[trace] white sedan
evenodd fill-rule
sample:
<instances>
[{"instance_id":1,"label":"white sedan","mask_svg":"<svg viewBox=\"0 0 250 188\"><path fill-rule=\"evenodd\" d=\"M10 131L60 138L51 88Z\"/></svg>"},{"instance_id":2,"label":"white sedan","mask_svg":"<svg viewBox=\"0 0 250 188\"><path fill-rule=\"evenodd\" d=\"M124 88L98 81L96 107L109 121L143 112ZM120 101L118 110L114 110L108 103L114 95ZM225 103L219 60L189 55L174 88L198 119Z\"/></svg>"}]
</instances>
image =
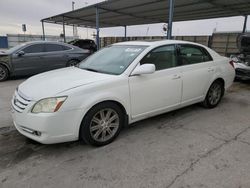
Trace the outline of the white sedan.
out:
<instances>
[{"instance_id":1,"label":"white sedan","mask_svg":"<svg viewBox=\"0 0 250 188\"><path fill-rule=\"evenodd\" d=\"M82 62L78 67L66 68L48 72L31 77L17 88L12 100L12 113L15 127L23 135L41 143L48 144L71 141L81 139L90 144L100 146L108 144L116 138L124 126L137 121L196 103L203 103L205 107L212 108L217 106L223 96L224 92L232 83L235 76L235 72L228 59L219 55L212 50L199 44L181 41L166 40L154 42L128 42L118 43L102 49Z\"/></svg>"}]
</instances>

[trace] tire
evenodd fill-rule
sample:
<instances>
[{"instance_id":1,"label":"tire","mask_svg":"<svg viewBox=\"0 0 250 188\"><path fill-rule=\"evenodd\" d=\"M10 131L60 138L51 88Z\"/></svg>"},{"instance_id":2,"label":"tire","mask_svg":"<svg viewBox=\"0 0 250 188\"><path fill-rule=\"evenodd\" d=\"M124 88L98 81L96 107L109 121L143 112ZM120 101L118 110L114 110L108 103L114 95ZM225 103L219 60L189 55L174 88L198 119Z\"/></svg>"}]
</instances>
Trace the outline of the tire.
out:
<instances>
[{"instance_id":1,"label":"tire","mask_svg":"<svg viewBox=\"0 0 250 188\"><path fill-rule=\"evenodd\" d=\"M224 94L224 85L221 81L217 80L218 81L213 82L208 91L205 99L202 104L203 104L204 107L209 108L213 108L217 106L220 102Z\"/></svg>"},{"instance_id":2,"label":"tire","mask_svg":"<svg viewBox=\"0 0 250 188\"><path fill-rule=\"evenodd\" d=\"M9 72L7 68L4 66L0 64L0 82L3 81L7 80L9 76Z\"/></svg>"},{"instance_id":3,"label":"tire","mask_svg":"<svg viewBox=\"0 0 250 188\"><path fill-rule=\"evenodd\" d=\"M68 62L66 66L68 67L77 66L78 65L80 61L76 60L72 60L68 61Z\"/></svg>"},{"instance_id":4,"label":"tire","mask_svg":"<svg viewBox=\"0 0 250 188\"><path fill-rule=\"evenodd\" d=\"M124 125L125 116L122 109L116 104L112 102L105 102L98 104L91 109L89 111L84 118L81 124L80 133L80 139L84 140L86 143L95 146L103 146L108 144L114 141L115 139L119 134L121 130Z\"/></svg>"}]
</instances>

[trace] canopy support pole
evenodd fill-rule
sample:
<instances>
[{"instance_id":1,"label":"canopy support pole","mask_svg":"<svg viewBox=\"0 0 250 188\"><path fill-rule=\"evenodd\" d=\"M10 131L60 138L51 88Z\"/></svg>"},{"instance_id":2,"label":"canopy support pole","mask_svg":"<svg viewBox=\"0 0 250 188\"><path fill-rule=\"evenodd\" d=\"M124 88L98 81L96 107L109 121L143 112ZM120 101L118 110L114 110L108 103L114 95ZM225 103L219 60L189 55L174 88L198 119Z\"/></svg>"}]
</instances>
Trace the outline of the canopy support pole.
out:
<instances>
[{"instance_id":1,"label":"canopy support pole","mask_svg":"<svg viewBox=\"0 0 250 188\"><path fill-rule=\"evenodd\" d=\"M127 26L125 24L124 29L125 29L124 33L125 41L127 41Z\"/></svg>"},{"instance_id":2,"label":"canopy support pole","mask_svg":"<svg viewBox=\"0 0 250 188\"><path fill-rule=\"evenodd\" d=\"M169 15L168 26L167 35L167 39L171 39L172 37L172 25L173 19L174 5L174 0L170 0L168 1L169 3Z\"/></svg>"},{"instance_id":3,"label":"canopy support pole","mask_svg":"<svg viewBox=\"0 0 250 188\"><path fill-rule=\"evenodd\" d=\"M97 5L96 7L96 41L98 51L100 47L99 38L100 40L99 35L100 30L99 25L99 9Z\"/></svg>"},{"instance_id":4,"label":"canopy support pole","mask_svg":"<svg viewBox=\"0 0 250 188\"><path fill-rule=\"evenodd\" d=\"M64 43L66 43L65 29L65 25L64 16L63 17L63 35Z\"/></svg>"},{"instance_id":5,"label":"canopy support pole","mask_svg":"<svg viewBox=\"0 0 250 188\"><path fill-rule=\"evenodd\" d=\"M245 17L244 22L243 29L242 33L245 33L247 29L247 23L248 15L243 16Z\"/></svg>"},{"instance_id":6,"label":"canopy support pole","mask_svg":"<svg viewBox=\"0 0 250 188\"><path fill-rule=\"evenodd\" d=\"M44 25L44 21L40 21L42 22L42 28L43 36L42 37L45 42L45 32Z\"/></svg>"}]
</instances>

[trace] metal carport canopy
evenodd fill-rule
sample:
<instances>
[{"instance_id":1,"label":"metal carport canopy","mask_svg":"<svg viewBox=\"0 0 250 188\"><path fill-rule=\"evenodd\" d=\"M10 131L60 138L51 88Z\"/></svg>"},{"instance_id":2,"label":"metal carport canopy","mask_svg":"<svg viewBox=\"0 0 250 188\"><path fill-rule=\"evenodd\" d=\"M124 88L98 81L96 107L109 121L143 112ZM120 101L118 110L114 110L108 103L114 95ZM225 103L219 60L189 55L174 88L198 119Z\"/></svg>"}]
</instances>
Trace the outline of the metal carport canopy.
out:
<instances>
[{"instance_id":1,"label":"metal carport canopy","mask_svg":"<svg viewBox=\"0 0 250 188\"><path fill-rule=\"evenodd\" d=\"M123 26L157 23L167 23L168 13L169 9L168 4L168 0L109 0L79 9L43 19L44 22L62 24L71 25L96 28L96 6L99 10L99 24L100 28L108 27ZM173 21L182 21L202 19L225 17L244 15L250 15L250 0L180 0L175 0Z\"/></svg>"},{"instance_id":2,"label":"metal carport canopy","mask_svg":"<svg viewBox=\"0 0 250 188\"><path fill-rule=\"evenodd\" d=\"M204 19L235 16L244 16L250 14L250 0L174 0L109 0L72 11L47 18L41 20L42 22L59 24L83 27L88 27L97 28L98 32L100 28L122 26L136 25L158 23L168 23L169 10L172 10L169 3L174 1L174 12L173 21L182 21Z\"/></svg>"}]
</instances>

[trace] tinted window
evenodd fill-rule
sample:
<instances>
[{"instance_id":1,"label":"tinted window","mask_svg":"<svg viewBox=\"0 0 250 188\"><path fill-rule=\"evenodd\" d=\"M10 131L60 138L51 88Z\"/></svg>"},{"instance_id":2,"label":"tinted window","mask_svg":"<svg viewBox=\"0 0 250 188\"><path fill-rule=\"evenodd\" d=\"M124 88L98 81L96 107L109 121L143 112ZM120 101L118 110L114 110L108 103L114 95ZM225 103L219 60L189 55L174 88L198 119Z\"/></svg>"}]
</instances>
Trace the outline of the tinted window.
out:
<instances>
[{"instance_id":1,"label":"tinted window","mask_svg":"<svg viewBox=\"0 0 250 188\"><path fill-rule=\"evenodd\" d=\"M36 44L29 46L23 49L22 51L24 51L26 53L37 53L44 52L44 45L42 44Z\"/></svg>"},{"instance_id":2,"label":"tinted window","mask_svg":"<svg viewBox=\"0 0 250 188\"><path fill-rule=\"evenodd\" d=\"M64 49L65 48L61 45L55 44L47 44L45 45L46 47L46 52L63 51Z\"/></svg>"},{"instance_id":3,"label":"tinted window","mask_svg":"<svg viewBox=\"0 0 250 188\"><path fill-rule=\"evenodd\" d=\"M165 46L157 48L149 53L141 60L141 64L154 64L156 68L156 70L161 70L169 68L174 67L177 65L177 59L175 47L174 45L169 45L171 46Z\"/></svg>"},{"instance_id":4,"label":"tinted window","mask_svg":"<svg viewBox=\"0 0 250 188\"><path fill-rule=\"evenodd\" d=\"M180 46L180 64L183 65L193 64L200 63L212 60L210 56L206 50L200 47L198 47L190 45L184 45Z\"/></svg>"},{"instance_id":5,"label":"tinted window","mask_svg":"<svg viewBox=\"0 0 250 188\"><path fill-rule=\"evenodd\" d=\"M63 46L64 51L65 50L68 50L73 49L67 46Z\"/></svg>"}]
</instances>

